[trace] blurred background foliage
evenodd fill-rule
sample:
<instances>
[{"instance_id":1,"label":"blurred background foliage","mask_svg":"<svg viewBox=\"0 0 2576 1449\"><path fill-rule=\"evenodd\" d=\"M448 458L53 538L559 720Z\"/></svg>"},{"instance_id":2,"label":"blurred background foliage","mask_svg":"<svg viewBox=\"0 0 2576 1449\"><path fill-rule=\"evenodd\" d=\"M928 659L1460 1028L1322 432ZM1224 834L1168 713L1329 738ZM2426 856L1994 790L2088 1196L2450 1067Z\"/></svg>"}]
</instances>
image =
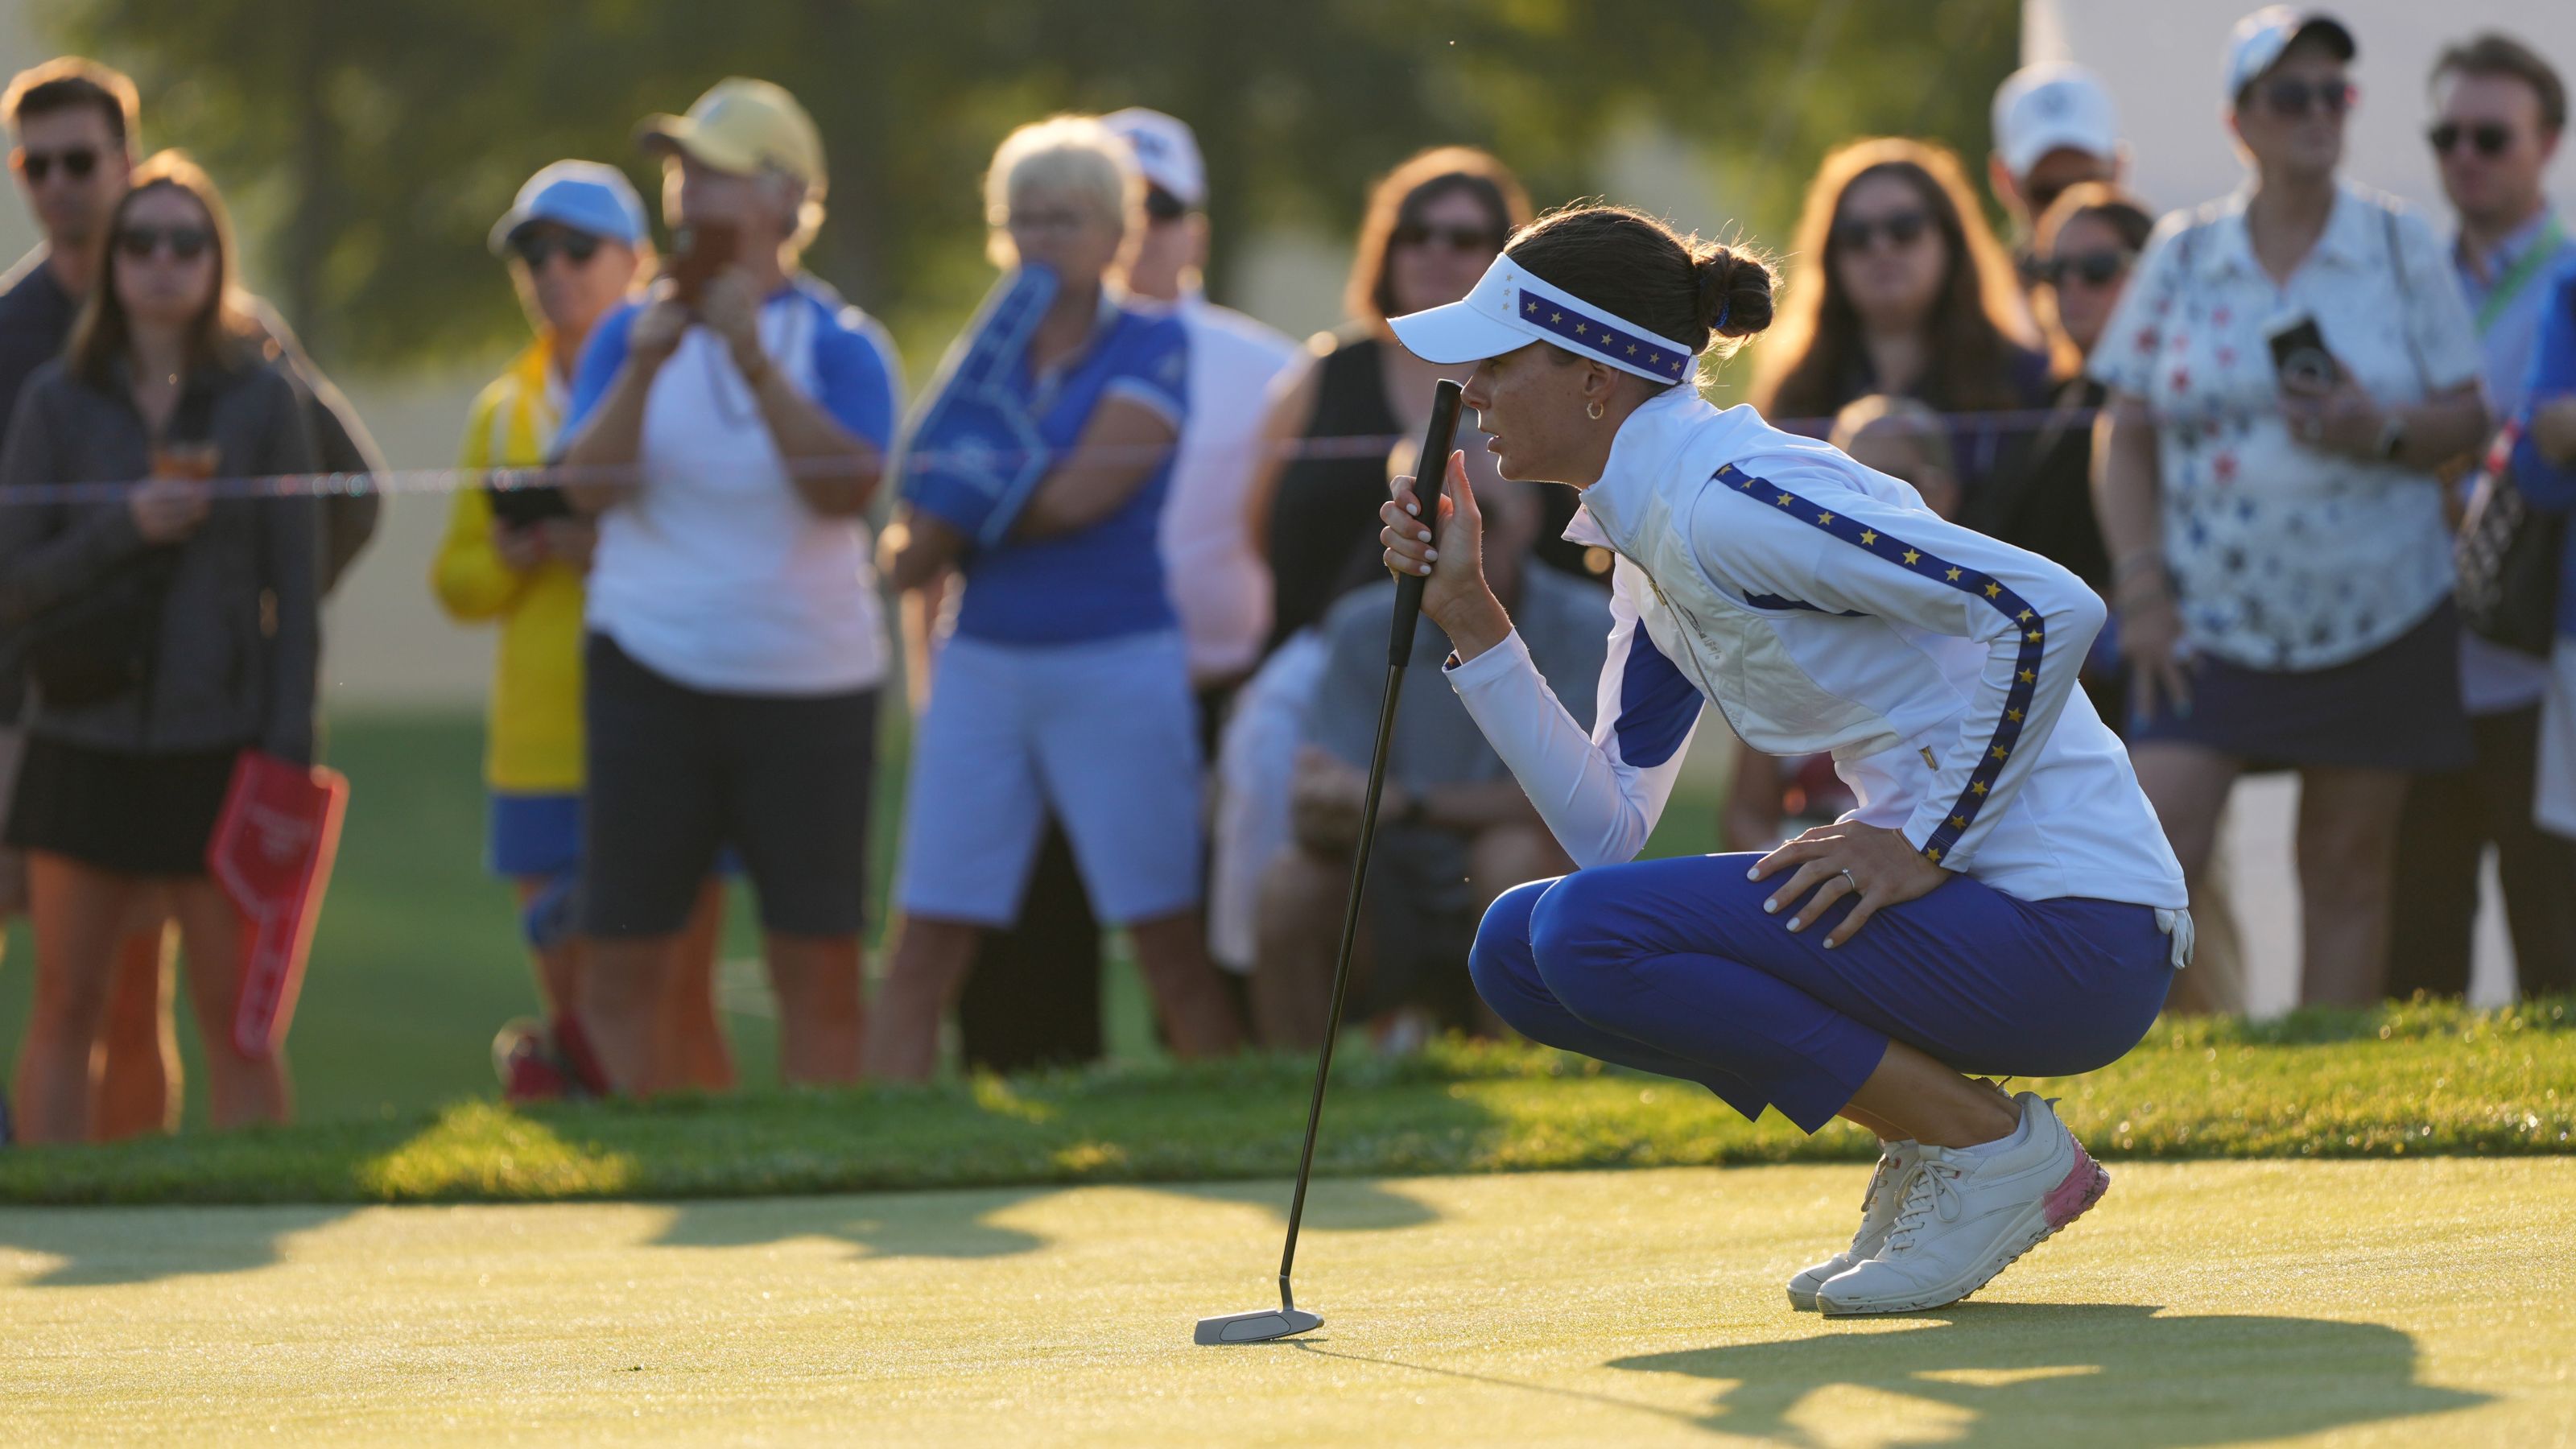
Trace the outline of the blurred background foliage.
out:
<instances>
[{"instance_id":1,"label":"blurred background foliage","mask_svg":"<svg viewBox=\"0 0 2576 1449\"><path fill-rule=\"evenodd\" d=\"M914 358L927 359L984 288L977 179L995 143L1014 124L1058 111L1155 105L1196 126L1214 179L1212 290L1222 297L1247 238L1270 231L1346 236L1371 178L1421 146L1450 140L1489 146L1519 170L1541 206L1608 190L1602 162L1619 136L1650 136L1697 172L1724 214L1673 220L1779 245L1807 172L1830 141L1895 130L1948 140L1977 164L1985 146L1985 101L2017 56L2019 0L1321 0L1274 5L1214 0L756 0L726 4L610 0L49 0L36 10L45 31L132 70L143 88L147 145L185 144L224 182L256 243L250 273L332 365L386 370L484 354L525 333L482 245L485 230L533 168L566 154L620 162L653 197L656 185L628 138L640 116L682 107L724 74L764 75L799 94L821 126L831 158L831 216L809 264L889 322Z\"/></svg>"}]
</instances>

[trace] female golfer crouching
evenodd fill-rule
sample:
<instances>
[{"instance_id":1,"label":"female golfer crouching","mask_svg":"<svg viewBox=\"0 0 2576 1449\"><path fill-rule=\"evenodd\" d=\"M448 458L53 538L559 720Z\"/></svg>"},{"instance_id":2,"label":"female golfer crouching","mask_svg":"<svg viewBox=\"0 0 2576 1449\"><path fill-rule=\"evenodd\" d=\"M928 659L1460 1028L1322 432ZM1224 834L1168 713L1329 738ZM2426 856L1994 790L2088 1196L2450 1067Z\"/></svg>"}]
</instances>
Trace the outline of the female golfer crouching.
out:
<instances>
[{"instance_id":1,"label":"female golfer crouching","mask_svg":"<svg viewBox=\"0 0 2576 1449\"><path fill-rule=\"evenodd\" d=\"M1424 608L1456 646L1446 675L1576 863L1579 873L1509 891L1484 916L1471 961L1477 989L1505 1020L1535 1040L1705 1085L1749 1118L1770 1105L1811 1133L1839 1114L1884 1141L1852 1247L1790 1280L1791 1302L1835 1314L1913 1311L1962 1299L2098 1200L2109 1178L2036 1095L2010 1096L1971 1075L2073 1074L2107 1065L2144 1035L2191 946L2183 876L2116 740L2077 688L2077 669L2105 615L2098 598L2063 567L1935 518L1907 487L1818 442L1773 429L1750 406L1718 411L1697 394L1697 354L1771 321L1771 278L1762 264L1620 207L1560 211L1519 232L1466 300L1392 321L1403 345L1433 362L1476 364L1465 390L1506 478L1561 481L1583 492L1571 537L1614 552L1613 626L1594 730L1587 738L1543 683L1480 572L1480 515L1458 459L1451 458L1435 542L1405 478L1383 513L1388 566L1427 576ZM1661 811L1706 700L1754 747L1780 756L1830 751L1860 808L1770 853L1633 862Z\"/></svg>"}]
</instances>

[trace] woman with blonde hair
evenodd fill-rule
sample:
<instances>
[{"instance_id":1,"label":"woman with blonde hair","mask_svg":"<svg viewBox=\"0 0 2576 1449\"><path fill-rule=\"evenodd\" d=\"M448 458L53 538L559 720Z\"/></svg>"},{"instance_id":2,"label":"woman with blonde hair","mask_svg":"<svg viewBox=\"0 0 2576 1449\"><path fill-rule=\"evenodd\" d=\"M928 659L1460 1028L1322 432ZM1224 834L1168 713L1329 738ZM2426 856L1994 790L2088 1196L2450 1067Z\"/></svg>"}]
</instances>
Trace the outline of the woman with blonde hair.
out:
<instances>
[{"instance_id":1,"label":"woman with blonde hair","mask_svg":"<svg viewBox=\"0 0 2576 1449\"><path fill-rule=\"evenodd\" d=\"M180 926L216 1127L286 1119L290 1107L283 1053L257 1059L237 1050L232 1029L240 991L240 915L205 867L208 842L244 749L307 762L313 753L320 549L317 506L311 498L218 496L209 479L307 473L315 466L311 423L293 381L263 353L263 334L237 281L229 217L211 180L189 159L168 151L141 164L113 214L101 274L62 358L37 371L22 393L0 461L0 626L23 640L37 697L7 838L28 855L38 980L20 1080L20 1128L31 1142L86 1140L95 1103L90 1068L123 931L140 909L166 902ZM134 482L115 496L9 496L51 484Z\"/></svg>"},{"instance_id":2,"label":"woman with blonde hair","mask_svg":"<svg viewBox=\"0 0 2576 1449\"><path fill-rule=\"evenodd\" d=\"M1187 405L1187 333L1176 314L1132 302L1112 282L1143 231L1144 184L1129 146L1091 117L1064 116L1016 129L998 148L986 180L989 257L1009 275L944 367L904 443L902 505L885 538L886 569L897 590L931 589L955 569L964 579L936 659L915 748L896 893L903 913L888 977L870 1015L862 1068L875 1078L926 1079L936 1066L939 1019L956 1002L984 934L1016 921L1049 814L1063 824L1098 920L1127 928L1175 1051L1195 1058L1237 1048L1242 1026L1207 961L1200 922L1202 781L1186 650L1159 552L1159 522ZM1030 485L1008 500L977 485L971 458L1002 458L1001 471Z\"/></svg>"}]
</instances>

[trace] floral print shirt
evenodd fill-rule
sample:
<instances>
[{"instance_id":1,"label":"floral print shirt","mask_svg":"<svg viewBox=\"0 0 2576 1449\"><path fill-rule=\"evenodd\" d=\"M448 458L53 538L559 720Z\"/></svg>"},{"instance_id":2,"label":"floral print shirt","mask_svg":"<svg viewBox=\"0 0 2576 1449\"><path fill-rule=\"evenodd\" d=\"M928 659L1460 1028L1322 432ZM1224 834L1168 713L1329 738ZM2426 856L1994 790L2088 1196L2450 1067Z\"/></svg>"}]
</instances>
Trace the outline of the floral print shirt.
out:
<instances>
[{"instance_id":1,"label":"floral print shirt","mask_svg":"<svg viewBox=\"0 0 2576 1449\"><path fill-rule=\"evenodd\" d=\"M2433 475L2320 450L2294 439L2285 421L2267 332L2302 315L2313 316L2334 357L2383 405L2412 404L2480 378L2483 358L2447 252L2420 217L2393 199L2344 182L2320 238L2285 284L2276 284L2255 258L2244 217L2249 191L2162 220L2090 362L2090 374L2114 390L2146 400L2157 421L2163 546L2179 596L2187 648L2254 669L2301 672L2340 664L2380 648L2423 620L2453 589L2451 540Z\"/></svg>"}]
</instances>

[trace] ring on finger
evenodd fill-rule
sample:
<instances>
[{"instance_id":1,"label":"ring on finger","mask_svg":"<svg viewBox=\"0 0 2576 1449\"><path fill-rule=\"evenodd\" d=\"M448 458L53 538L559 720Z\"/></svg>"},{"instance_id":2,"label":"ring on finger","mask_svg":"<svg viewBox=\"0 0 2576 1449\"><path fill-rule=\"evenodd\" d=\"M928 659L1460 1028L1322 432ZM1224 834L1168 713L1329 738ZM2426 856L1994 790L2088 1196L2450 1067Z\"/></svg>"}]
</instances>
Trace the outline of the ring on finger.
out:
<instances>
[{"instance_id":1,"label":"ring on finger","mask_svg":"<svg viewBox=\"0 0 2576 1449\"><path fill-rule=\"evenodd\" d=\"M1844 868L1838 873L1849 883L1853 895L1857 897L1861 895L1862 887L1849 868Z\"/></svg>"}]
</instances>

